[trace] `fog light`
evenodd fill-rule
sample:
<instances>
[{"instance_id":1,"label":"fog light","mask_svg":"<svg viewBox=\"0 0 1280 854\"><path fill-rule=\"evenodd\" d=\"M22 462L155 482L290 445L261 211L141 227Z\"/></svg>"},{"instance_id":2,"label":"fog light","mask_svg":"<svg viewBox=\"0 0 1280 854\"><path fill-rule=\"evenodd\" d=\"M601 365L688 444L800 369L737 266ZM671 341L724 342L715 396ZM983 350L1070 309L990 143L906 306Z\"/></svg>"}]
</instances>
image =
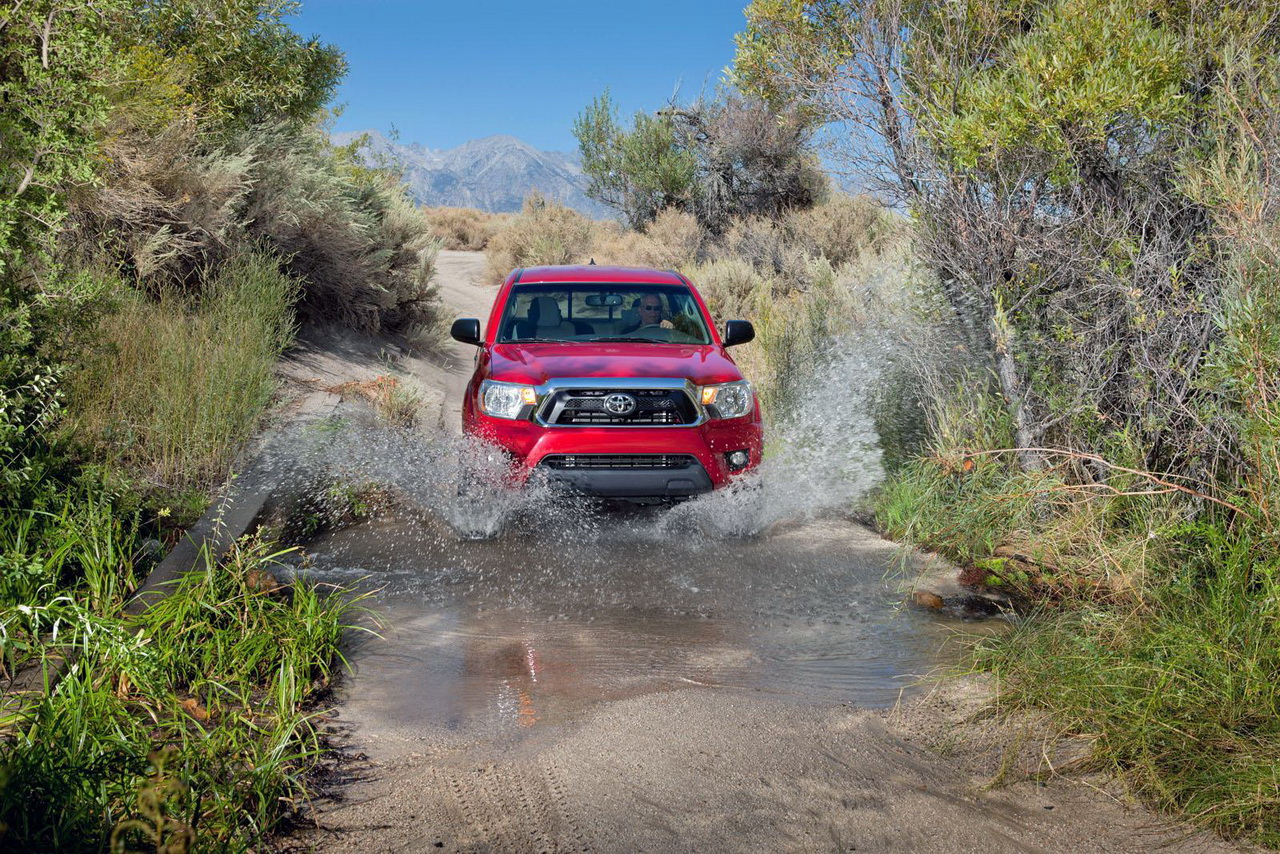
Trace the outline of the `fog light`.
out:
<instances>
[{"instance_id":1,"label":"fog light","mask_svg":"<svg viewBox=\"0 0 1280 854\"><path fill-rule=\"evenodd\" d=\"M746 467L750 461L749 451L745 450L736 450L726 454L727 464L731 471L737 471Z\"/></svg>"}]
</instances>

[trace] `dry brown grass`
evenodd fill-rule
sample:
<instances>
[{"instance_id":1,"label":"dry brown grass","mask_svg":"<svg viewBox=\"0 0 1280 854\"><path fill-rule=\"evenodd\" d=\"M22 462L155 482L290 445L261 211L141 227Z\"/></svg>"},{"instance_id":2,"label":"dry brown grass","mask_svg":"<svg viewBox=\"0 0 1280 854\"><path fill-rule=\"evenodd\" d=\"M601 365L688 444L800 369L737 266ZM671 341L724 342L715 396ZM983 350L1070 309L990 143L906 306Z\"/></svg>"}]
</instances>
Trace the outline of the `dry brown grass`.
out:
<instances>
[{"instance_id":1,"label":"dry brown grass","mask_svg":"<svg viewBox=\"0 0 1280 854\"><path fill-rule=\"evenodd\" d=\"M403 427L416 426L423 403L422 395L414 389L407 386L396 377L389 375L379 375L370 380L360 381L350 381L326 388L328 392L340 395L345 399L353 396L364 400L372 405L380 417L392 426Z\"/></svg>"},{"instance_id":2,"label":"dry brown grass","mask_svg":"<svg viewBox=\"0 0 1280 854\"><path fill-rule=\"evenodd\" d=\"M450 250L485 251L493 236L509 225L514 218L514 214L485 212L474 208L440 206L423 208L430 232L443 242L443 248Z\"/></svg>"},{"instance_id":3,"label":"dry brown grass","mask_svg":"<svg viewBox=\"0 0 1280 854\"><path fill-rule=\"evenodd\" d=\"M513 219L510 225L493 236L487 245L488 265L486 280L500 284L510 271L518 267L580 263L586 262L595 243L598 224L569 208L555 203L535 194L526 199L521 214Z\"/></svg>"}]
</instances>

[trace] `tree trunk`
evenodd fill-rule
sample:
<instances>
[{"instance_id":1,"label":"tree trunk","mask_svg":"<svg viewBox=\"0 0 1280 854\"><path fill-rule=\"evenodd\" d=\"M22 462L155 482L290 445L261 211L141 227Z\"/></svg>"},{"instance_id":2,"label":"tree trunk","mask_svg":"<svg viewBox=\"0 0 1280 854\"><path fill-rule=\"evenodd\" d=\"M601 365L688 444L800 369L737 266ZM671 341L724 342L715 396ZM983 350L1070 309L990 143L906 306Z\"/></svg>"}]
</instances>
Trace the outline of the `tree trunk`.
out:
<instances>
[{"instance_id":1,"label":"tree trunk","mask_svg":"<svg viewBox=\"0 0 1280 854\"><path fill-rule=\"evenodd\" d=\"M1024 472L1035 472L1043 470L1045 463L1043 455L1038 451L1032 450L1040 445L1040 432L1034 418L1027 405L1026 388L1010 349L1012 333L1006 325L1000 323L1000 317L992 315L992 332L997 372L1001 391L1014 422L1017 461Z\"/></svg>"}]
</instances>

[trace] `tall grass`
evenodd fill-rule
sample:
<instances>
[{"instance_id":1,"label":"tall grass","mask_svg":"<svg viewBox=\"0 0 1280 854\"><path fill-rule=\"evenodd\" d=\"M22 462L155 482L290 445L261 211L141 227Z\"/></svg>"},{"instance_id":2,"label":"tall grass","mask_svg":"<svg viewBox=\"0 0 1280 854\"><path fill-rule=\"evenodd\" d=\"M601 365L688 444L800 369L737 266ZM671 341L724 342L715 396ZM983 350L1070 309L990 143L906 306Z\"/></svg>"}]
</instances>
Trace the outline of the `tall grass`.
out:
<instances>
[{"instance_id":1,"label":"tall grass","mask_svg":"<svg viewBox=\"0 0 1280 854\"><path fill-rule=\"evenodd\" d=\"M1179 811L1230 836L1244 836L1271 847L1280 847L1280 644L1280 564L1274 558L1259 563L1260 544L1249 531L1230 532L1211 524L1186 527L1166 580L1123 608L1086 607L1063 614L1045 614L982 651L983 661L1000 673L1008 703L1048 709L1067 730L1093 737L1092 765L1124 778L1139 795L1158 808Z\"/></svg>"},{"instance_id":2,"label":"tall grass","mask_svg":"<svg viewBox=\"0 0 1280 854\"><path fill-rule=\"evenodd\" d=\"M293 334L292 305L298 294L298 285L279 271L276 261L265 255L240 255L222 266L206 283L198 301L171 292L154 301L126 292L118 310L102 317L93 340L73 366L67 379L68 401L67 423L74 438L97 456L160 488L210 488L224 479L235 456L253 432L276 387L273 365Z\"/></svg>"},{"instance_id":3,"label":"tall grass","mask_svg":"<svg viewBox=\"0 0 1280 854\"><path fill-rule=\"evenodd\" d=\"M58 588L75 592L92 613L110 617L134 587L138 523L136 515L117 512L108 497L85 485L47 500L43 505L0 514L0 606L37 602L43 590ZM7 648L3 652L7 658L13 651Z\"/></svg>"}]
</instances>

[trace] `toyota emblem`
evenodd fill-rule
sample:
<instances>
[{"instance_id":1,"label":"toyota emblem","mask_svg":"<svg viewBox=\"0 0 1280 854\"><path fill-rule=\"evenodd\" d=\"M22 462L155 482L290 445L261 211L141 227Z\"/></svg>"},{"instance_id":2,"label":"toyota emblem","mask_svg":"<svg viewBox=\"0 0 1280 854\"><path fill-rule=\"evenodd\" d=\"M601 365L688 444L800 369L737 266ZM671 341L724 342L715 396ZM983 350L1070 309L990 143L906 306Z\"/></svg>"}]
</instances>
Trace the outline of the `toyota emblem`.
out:
<instances>
[{"instance_id":1,"label":"toyota emblem","mask_svg":"<svg viewBox=\"0 0 1280 854\"><path fill-rule=\"evenodd\" d=\"M604 398L603 407L609 413L616 416L626 416L631 414L637 410L637 401L633 396L623 393L613 393L608 395Z\"/></svg>"}]
</instances>

